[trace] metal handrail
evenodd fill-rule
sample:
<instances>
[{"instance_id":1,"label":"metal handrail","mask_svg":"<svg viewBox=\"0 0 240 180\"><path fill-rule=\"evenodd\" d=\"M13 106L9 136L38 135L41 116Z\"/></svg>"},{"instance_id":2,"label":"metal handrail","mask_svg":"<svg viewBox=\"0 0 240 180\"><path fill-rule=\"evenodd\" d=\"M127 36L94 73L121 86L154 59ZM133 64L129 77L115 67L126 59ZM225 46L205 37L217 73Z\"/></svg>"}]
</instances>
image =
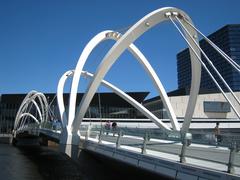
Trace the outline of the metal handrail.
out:
<instances>
[{"instance_id":1,"label":"metal handrail","mask_svg":"<svg viewBox=\"0 0 240 180\"><path fill-rule=\"evenodd\" d=\"M133 147L140 148L141 148L143 153L147 155L146 150L152 150L157 152L166 153L179 156L181 155L181 149L182 145L181 144L182 142L179 133L175 132L171 133L177 135L177 137L173 138L168 138L170 137L168 136L172 134L167 134L162 132L158 129L152 130L133 128L118 128L118 135L120 131L121 133L121 139L122 143L126 138L126 134L131 136L129 138L134 135L138 137L143 139L137 139L139 140L134 143L135 146ZM179 149L176 152L172 151L171 152L164 149L151 148L150 145L156 141L151 140L152 136L154 139L165 140L169 140L174 142ZM219 144L219 146L223 146L229 148L222 151L225 151L230 155L233 142L235 142L237 146L236 147L236 153L238 154L239 149L240 145L240 137L236 135L232 135L226 134L227 135L222 135L225 142ZM231 166L236 167L240 167L240 163L238 164L234 159L231 163L230 160L223 161L223 160L214 159L192 155L187 152L188 153L184 154L185 157L210 162L221 164L228 166L231 164ZM204 137L202 136L208 136L212 135L213 138L213 133L205 133L199 132L201 133L193 133L193 138L190 142L198 142L199 144L208 144L209 146L209 142L208 143L204 143L204 141L209 141L208 139L202 139L202 143L200 143L199 142L201 141L195 141L194 138L197 135ZM108 130L102 128L101 141L110 141L109 139L106 139L106 137L112 137L112 133L113 133L112 129ZM101 127L95 126L91 128L90 136L93 133L98 136L101 129ZM116 143L116 148L120 147L120 145L117 146L118 137L111 139L111 143ZM149 136L149 141L145 142L144 138L146 134L147 133L148 133L150 137ZM194 146L190 146L188 145L186 149L188 152L189 148L190 150L195 147ZM212 142L210 145L216 145L214 140L216 139L212 138ZM121 143L123 144L121 145L130 146L134 144L131 144ZM163 145L167 145L167 143L163 143ZM156 137L157 135L161 135L157 138ZM143 152L143 146L145 146ZM174 139L175 141L172 140ZM235 139L234 141L232 140ZM215 150L210 150L213 151Z\"/></svg>"}]
</instances>

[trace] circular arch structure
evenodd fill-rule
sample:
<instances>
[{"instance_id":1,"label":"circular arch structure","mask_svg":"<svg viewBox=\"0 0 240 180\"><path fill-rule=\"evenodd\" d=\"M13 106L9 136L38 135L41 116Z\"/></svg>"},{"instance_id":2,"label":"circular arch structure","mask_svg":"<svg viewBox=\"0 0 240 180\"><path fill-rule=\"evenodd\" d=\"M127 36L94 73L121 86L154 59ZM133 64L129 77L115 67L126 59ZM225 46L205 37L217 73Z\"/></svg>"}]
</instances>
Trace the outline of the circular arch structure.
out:
<instances>
[{"instance_id":1,"label":"circular arch structure","mask_svg":"<svg viewBox=\"0 0 240 180\"><path fill-rule=\"evenodd\" d=\"M122 36L120 33L113 31L107 30L109 31L104 31L98 34L93 38L91 39L84 49L80 57L76 67L72 82L70 97L70 102L68 118L69 125L71 125L75 117L76 96L80 78L83 67L85 64L89 55L97 45L103 41L110 39L117 41ZM174 112L170 102L168 98L167 99L167 94L161 82L156 73L146 58L141 52L134 44L130 44L128 48L128 49L140 63L148 74L152 80L161 97L166 108L169 116L171 120L172 126L174 130L178 130L180 129ZM157 119L159 120L153 121L155 122L157 126L167 129L165 124L163 124L161 120ZM84 115L81 119L77 118L80 122L78 124L80 125L82 119Z\"/></svg>"},{"instance_id":2,"label":"circular arch structure","mask_svg":"<svg viewBox=\"0 0 240 180\"><path fill-rule=\"evenodd\" d=\"M79 106L79 109L74 119L75 111L76 97L74 97L77 92L78 83L80 78L80 74L88 56L92 50L98 42L98 39L94 39L93 43L88 43L81 55L75 71L72 83L70 100L70 104L69 115L68 119L71 124L72 133L76 133L79 129L82 120L92 99L105 75L110 69L117 59L123 52L126 49L139 37L145 32L161 22L169 20L168 16L173 13L177 13L181 21L185 26L192 36L197 40L197 35L196 31L191 28L183 19L188 19L189 23L191 20L188 15L184 12L176 8L168 7L156 10L149 14L144 17L140 20L134 25L121 37L119 39L108 52L103 59L97 70L82 99ZM192 82L191 86L190 95L187 108L185 115L182 131L185 132L188 130L191 121L195 106L200 84L201 72L201 64L197 60L196 55L190 50L192 73ZM160 93L161 98L170 118L172 122L176 121L175 113L174 113L169 100L163 87ZM200 56L199 50L193 42L187 37L191 45ZM167 96L162 96L163 93ZM76 71L81 71L77 73Z\"/></svg>"},{"instance_id":3,"label":"circular arch structure","mask_svg":"<svg viewBox=\"0 0 240 180\"><path fill-rule=\"evenodd\" d=\"M22 118L31 117L37 124L39 124L48 120L48 105L47 100L44 94L36 91L32 91L28 93L22 102L19 108L15 119L14 126L14 131L16 131L24 125L26 121L27 120ZM37 119L34 115L27 111L32 108L32 106L33 104L36 109L39 117L39 119ZM37 98L40 105L40 107L38 104L36 100Z\"/></svg>"},{"instance_id":4,"label":"circular arch structure","mask_svg":"<svg viewBox=\"0 0 240 180\"><path fill-rule=\"evenodd\" d=\"M119 33L114 31L108 30L99 33L89 41L89 42L84 49L80 57L75 69L75 74L74 72L71 88L70 99L69 104L69 111L68 118L64 117L61 117L64 119L62 123L67 123L67 120L69 130L75 117L75 111L77 91L82 70L86 62L88 57L95 47L102 42L109 39L117 41L122 35ZM152 81L159 93L162 98L165 105L168 113L171 120L172 126L174 130L178 130L180 129L174 112L170 102L165 91L161 82L156 73L146 58L137 47L133 44L131 44L128 48L128 49L139 62L141 64L152 80ZM154 118L155 120L154 119L155 124L159 127L163 127L165 129L169 129L161 120ZM59 86L63 86L62 82L64 82L71 72L67 71L61 78L59 82ZM61 116L65 116L67 116L63 114L62 115L61 110L64 106L60 107L59 106Z\"/></svg>"}]
</instances>

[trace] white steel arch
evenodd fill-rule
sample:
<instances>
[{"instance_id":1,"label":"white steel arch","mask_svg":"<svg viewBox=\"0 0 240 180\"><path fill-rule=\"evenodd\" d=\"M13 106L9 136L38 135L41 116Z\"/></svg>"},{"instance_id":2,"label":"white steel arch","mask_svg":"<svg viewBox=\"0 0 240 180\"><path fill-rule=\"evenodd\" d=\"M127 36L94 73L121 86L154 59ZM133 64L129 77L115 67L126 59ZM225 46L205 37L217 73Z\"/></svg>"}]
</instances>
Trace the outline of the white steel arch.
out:
<instances>
[{"instance_id":1,"label":"white steel arch","mask_svg":"<svg viewBox=\"0 0 240 180\"><path fill-rule=\"evenodd\" d=\"M159 127L163 127L166 130L171 130L166 124L161 121L152 113L146 108L141 104L138 102L133 98L118 88L112 84L104 80L103 79L101 83L106 87L110 89L116 94L122 98L130 104L137 109L147 117ZM94 75L90 73L85 71L84 73L83 71L83 75L87 77L88 78L93 78L94 76Z\"/></svg>"},{"instance_id":2,"label":"white steel arch","mask_svg":"<svg viewBox=\"0 0 240 180\"><path fill-rule=\"evenodd\" d=\"M68 70L70 71L66 71L61 77L58 83L57 92L57 96L58 106L60 114L60 116L62 123L62 127L66 127L68 123L66 114L65 110L64 99L63 95L65 83L68 78L71 77L72 77L74 71L72 70Z\"/></svg>"},{"instance_id":3,"label":"white steel arch","mask_svg":"<svg viewBox=\"0 0 240 180\"><path fill-rule=\"evenodd\" d=\"M25 103L22 108L19 114L18 118L21 119L22 117L23 112L25 112L29 106L30 105L32 105L29 103L32 103L36 109L40 118L40 121L43 121L43 118L42 113L36 101L34 100L36 99L27 99L25 102Z\"/></svg>"},{"instance_id":4,"label":"white steel arch","mask_svg":"<svg viewBox=\"0 0 240 180\"><path fill-rule=\"evenodd\" d=\"M73 125L72 123L75 117L75 113L76 99L77 91L80 78L83 67L89 55L96 46L100 43L105 40L112 39L117 41L121 36L121 34L117 32L111 31L107 30L109 31L104 31L98 34L93 38L91 39L84 49L80 57L76 67L72 82L69 105L69 111L68 118L69 126ZM178 130L180 129L174 112L170 102L168 98L166 98L167 94L161 82L156 73L146 58L141 52L134 44L130 44L128 48L128 49L136 58L144 68L144 69L148 74L152 80L161 97L164 104L167 110L169 116L171 120L172 126L174 130ZM157 126L166 128L166 126L158 119L156 123L158 125ZM79 126L81 122L81 118L80 117L80 121Z\"/></svg>"},{"instance_id":5,"label":"white steel arch","mask_svg":"<svg viewBox=\"0 0 240 180\"><path fill-rule=\"evenodd\" d=\"M79 81L83 67L86 62L88 57L92 51L97 45L103 41L110 39L117 41L121 36L121 34L117 32L108 30L99 33L95 37L91 39L84 49L82 53L76 66L75 71L72 82L70 97L69 106L69 110L68 119L67 121L64 117L64 123L68 121L68 128L69 130L75 117L75 111L76 101L77 91L79 83ZM131 44L128 48L128 49L140 63L149 75L163 100L164 104L166 104L166 109L168 110L172 125L173 129L178 130L180 129L174 112L170 102L168 98L163 98L167 96L166 91L165 91L161 82L156 73L146 58L141 52L135 45ZM161 122L161 120L154 119L157 125L157 126L166 128L167 126ZM62 78L66 77L63 74ZM66 72L66 75L68 75L68 72Z\"/></svg>"},{"instance_id":6,"label":"white steel arch","mask_svg":"<svg viewBox=\"0 0 240 180\"><path fill-rule=\"evenodd\" d=\"M158 118L147 109L138 102L133 98L118 88L112 84L104 80L102 80L101 84L109 89L110 89L116 94L122 98L145 115L147 117L151 120L157 125L167 130L170 130L170 128L159 120ZM58 86L57 94L58 104L62 122L66 121L65 120L66 114L63 97L63 93L64 85L67 79L68 78L72 76L74 71L72 70L70 70L63 74L63 75L60 79ZM87 78L91 78L91 80L94 76L94 75L86 71L82 71L81 75L86 77ZM63 127L65 127L67 125L63 123Z\"/></svg>"},{"instance_id":7,"label":"white steel arch","mask_svg":"<svg viewBox=\"0 0 240 180\"><path fill-rule=\"evenodd\" d=\"M70 96L70 102L68 118L69 124L67 125L72 126L71 122L72 122L75 116L76 97L79 80L81 75L81 71L89 55L96 46L100 43L105 40L111 39L116 41L121 37L120 33L108 30L109 31L105 31L101 32L91 39L84 49L81 55L77 64L73 78ZM137 47L132 44L131 44L128 49L133 54L148 73L154 83L161 94L164 89L157 75L143 54L139 51ZM174 112L171 110L172 118L176 120L174 120L172 125L174 129L179 130L179 126L178 126ZM159 120L155 120L157 125L158 126L166 128L168 126L166 126L158 119ZM168 102L170 109L172 109L171 106L170 102Z\"/></svg>"},{"instance_id":8,"label":"white steel arch","mask_svg":"<svg viewBox=\"0 0 240 180\"><path fill-rule=\"evenodd\" d=\"M129 29L114 45L108 52L103 59L96 72L92 81L88 87L87 91L84 95L80 103L79 109L72 123L72 132L76 134L79 129L81 122L94 95L96 91L104 77L111 67L116 61L119 56L123 53L123 51L129 47L131 43L132 43L145 32L161 22L169 20L168 16L169 12L171 14L177 12L180 19L185 26L193 37L197 40L197 35L196 31L191 28L186 22L181 19L185 18L191 22L190 17L184 12L176 8L169 7L165 8L162 8L154 11L145 16ZM192 81L189 99L184 121L189 122L191 121L195 106L200 84L201 70L201 64L197 60L196 55L191 51L190 51L192 71ZM170 109L172 104L165 104L169 100L166 94L165 96L161 97L163 101L165 107L168 108L168 114L171 119L172 113ZM85 56L91 52L92 46L95 44L89 44L83 49L87 51L83 51L84 55ZM200 55L200 53L195 44L190 40L191 47L192 46L196 52ZM78 86L76 81L80 81L78 77L74 78L73 77L72 86ZM85 62L85 60L79 64L81 70ZM69 115L74 116L75 112L75 108ZM72 93L72 89L78 89L73 87L71 90L71 95L73 95L77 92ZM76 104L70 104L73 108ZM73 119L71 116L71 120L69 117L70 123ZM70 98L70 102L74 99ZM76 74L80 74L75 72L74 77ZM184 131L189 128L188 126ZM76 70L80 70L77 67Z\"/></svg>"},{"instance_id":9,"label":"white steel arch","mask_svg":"<svg viewBox=\"0 0 240 180\"><path fill-rule=\"evenodd\" d=\"M24 102L29 98L36 93L38 92L34 90L33 90L29 92L25 97L22 102L19 108L15 118L16 119L18 118L23 108L24 105L25 107L25 103L22 103ZM15 121L14 128L17 121L15 120Z\"/></svg>"},{"instance_id":10,"label":"white steel arch","mask_svg":"<svg viewBox=\"0 0 240 180\"><path fill-rule=\"evenodd\" d=\"M42 109L41 110L42 118L47 119L48 115L47 110L48 112L47 108L47 104L48 104L46 99L44 95L43 94L36 91L30 91L32 92L28 93L22 102L22 104L21 104L16 116L16 119L18 119L21 114L21 113L25 112L28 106L31 102L35 105L37 109L38 110ZM39 101L41 106L40 106L41 108L40 109L38 105L36 106L36 102L35 100L37 97ZM17 123L17 121L14 122ZM35 103L33 103L34 101Z\"/></svg>"},{"instance_id":11,"label":"white steel arch","mask_svg":"<svg viewBox=\"0 0 240 180\"><path fill-rule=\"evenodd\" d=\"M30 113L24 113L20 115L19 120L24 117L26 116L30 117L38 124L40 124L37 118Z\"/></svg>"},{"instance_id":12,"label":"white steel arch","mask_svg":"<svg viewBox=\"0 0 240 180\"><path fill-rule=\"evenodd\" d=\"M26 120L21 120L22 118L27 117L31 117L35 122L39 124L42 122L47 121L48 117L48 105L47 100L44 94L36 91L32 91L28 93L22 102L16 116L14 124L14 131L17 131L17 129L24 125L25 121ZM28 112L26 112L30 106L30 109L32 106L33 104L36 109L40 118L41 119L37 119L35 116ZM37 103L35 99L38 99L40 104L40 107Z\"/></svg>"}]
</instances>

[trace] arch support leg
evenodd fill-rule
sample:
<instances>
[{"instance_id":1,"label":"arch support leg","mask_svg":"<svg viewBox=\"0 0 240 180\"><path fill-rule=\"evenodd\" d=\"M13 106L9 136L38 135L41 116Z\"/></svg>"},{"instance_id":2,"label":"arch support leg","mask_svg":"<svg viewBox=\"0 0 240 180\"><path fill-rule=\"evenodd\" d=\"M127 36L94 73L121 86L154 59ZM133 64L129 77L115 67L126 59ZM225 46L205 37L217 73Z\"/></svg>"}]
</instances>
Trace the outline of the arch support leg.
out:
<instances>
[{"instance_id":1,"label":"arch support leg","mask_svg":"<svg viewBox=\"0 0 240 180\"><path fill-rule=\"evenodd\" d=\"M68 155L70 157L77 160L79 152L80 136L77 134L73 134L66 128L65 127L62 131L59 144L59 151L64 153Z\"/></svg>"}]
</instances>

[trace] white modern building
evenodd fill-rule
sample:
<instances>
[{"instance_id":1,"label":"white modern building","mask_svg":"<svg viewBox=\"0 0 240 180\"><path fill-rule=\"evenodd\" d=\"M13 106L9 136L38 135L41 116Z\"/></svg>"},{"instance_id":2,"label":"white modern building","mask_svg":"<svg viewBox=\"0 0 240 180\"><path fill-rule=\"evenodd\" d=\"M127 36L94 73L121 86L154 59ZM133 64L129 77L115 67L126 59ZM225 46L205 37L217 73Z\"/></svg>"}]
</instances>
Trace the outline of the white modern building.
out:
<instances>
[{"instance_id":1,"label":"white modern building","mask_svg":"<svg viewBox=\"0 0 240 180\"><path fill-rule=\"evenodd\" d=\"M240 128L240 121L235 113L232 108L221 93L210 93L212 92L205 93L201 92L198 96L196 105L193 116L192 123L190 128L212 128L215 126L216 122L220 122L220 127L227 128ZM182 122L187 108L187 104L189 99L189 95L183 94L186 93L182 90L177 90L179 91L170 92L168 95L173 108L176 114L178 121ZM158 117L167 121L168 117L164 107L159 97L155 97L144 102L144 106L146 107ZM240 106L231 95L230 93L226 93L229 99L233 102L234 106L239 113L240 111ZM240 92L235 92L235 95L240 99Z\"/></svg>"}]
</instances>

